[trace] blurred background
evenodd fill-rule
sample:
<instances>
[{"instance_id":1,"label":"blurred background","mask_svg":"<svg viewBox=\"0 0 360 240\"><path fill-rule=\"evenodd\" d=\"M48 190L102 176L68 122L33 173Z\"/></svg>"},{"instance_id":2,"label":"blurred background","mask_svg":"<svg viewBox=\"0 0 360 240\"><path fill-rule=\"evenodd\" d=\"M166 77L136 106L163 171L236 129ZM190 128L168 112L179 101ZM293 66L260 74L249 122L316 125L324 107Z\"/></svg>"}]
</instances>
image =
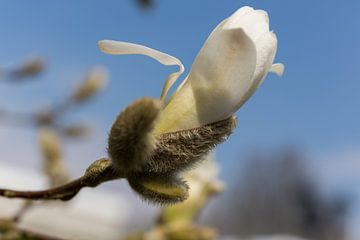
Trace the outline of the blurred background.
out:
<instances>
[{"instance_id":1,"label":"blurred background","mask_svg":"<svg viewBox=\"0 0 360 240\"><path fill-rule=\"evenodd\" d=\"M81 175L86 167L94 160L106 155L106 142L109 129L118 112L135 99L145 96L159 97L165 77L176 67L164 67L154 60L141 56L113 56L100 53L96 42L105 38L143 44L178 57L183 63L188 73L195 57L209 34L216 25L240 7L246 5L266 10L270 17L270 27L278 36L278 50L275 62L283 62L286 67L284 76L280 78L270 74L255 95L237 112L238 126L235 132L226 143L218 147L215 155L221 169L220 177L227 185L225 192L210 201L200 218L200 223L217 228L224 235L239 235L287 233L313 239L357 239L360 234L360 128L359 83L360 67L360 29L358 25L359 1L291 1L193 0L171 1L158 0L137 2L132 0L120 1L39 1L0 1L0 111L27 113L40 111L63 101L94 66L107 68L108 85L101 93L79 107L69 107L68 112L58 116L65 126L84 123L91 128L91 132L84 141L68 138L62 141L65 163L72 177ZM42 168L42 154L37 143L38 128L2 118L0 113L0 164L38 173ZM129 213L129 219L125 231L143 229L151 225L158 209L143 202L133 193L125 182L113 182L100 187L108 192L121 193L123 198L122 203L143 211L146 217L140 218ZM36 57L46 65L41 73L25 80L10 80L7 71L15 72L19 65Z\"/></svg>"}]
</instances>

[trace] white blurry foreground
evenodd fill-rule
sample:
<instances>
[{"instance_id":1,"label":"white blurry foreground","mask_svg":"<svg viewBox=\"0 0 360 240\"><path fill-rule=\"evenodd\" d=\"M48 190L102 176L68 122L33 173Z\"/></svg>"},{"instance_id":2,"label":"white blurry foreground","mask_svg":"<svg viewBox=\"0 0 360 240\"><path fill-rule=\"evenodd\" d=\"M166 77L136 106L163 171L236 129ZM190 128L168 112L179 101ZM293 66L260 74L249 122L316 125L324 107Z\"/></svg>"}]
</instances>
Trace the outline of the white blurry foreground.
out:
<instances>
[{"instance_id":1,"label":"white blurry foreground","mask_svg":"<svg viewBox=\"0 0 360 240\"><path fill-rule=\"evenodd\" d=\"M113 240L118 239L122 233L121 229L126 229L127 222L132 212L132 205L126 204L124 198L120 194L107 192L103 190L93 189L84 189L72 200L68 202L37 202L24 216L20 221L19 226L20 228L63 239L70 239L85 240L92 239ZM17 189L42 189L46 187L46 178L42 174L0 165L0 181L1 187L9 187ZM0 198L0 218L10 218L15 215L25 200Z\"/></svg>"}]
</instances>

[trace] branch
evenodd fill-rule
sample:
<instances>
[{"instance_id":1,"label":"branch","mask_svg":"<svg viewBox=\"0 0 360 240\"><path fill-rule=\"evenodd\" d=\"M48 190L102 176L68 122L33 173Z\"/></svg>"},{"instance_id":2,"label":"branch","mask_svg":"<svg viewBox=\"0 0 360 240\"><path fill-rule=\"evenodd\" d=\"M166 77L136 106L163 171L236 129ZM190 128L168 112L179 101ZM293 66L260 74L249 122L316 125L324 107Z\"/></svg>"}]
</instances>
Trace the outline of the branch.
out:
<instances>
[{"instance_id":1,"label":"branch","mask_svg":"<svg viewBox=\"0 0 360 240\"><path fill-rule=\"evenodd\" d=\"M19 222L20 220L33 205L33 202L29 200L25 201L25 202L12 218L12 221L15 223Z\"/></svg>"},{"instance_id":2,"label":"branch","mask_svg":"<svg viewBox=\"0 0 360 240\"><path fill-rule=\"evenodd\" d=\"M123 178L122 174L115 170L110 160L105 158L96 161L88 168L83 176L64 185L49 189L40 191L21 191L9 189L0 189L0 196L11 198L18 198L34 200L59 200L66 201L72 199L82 188L87 187L95 187L99 185L104 182Z\"/></svg>"},{"instance_id":3,"label":"branch","mask_svg":"<svg viewBox=\"0 0 360 240\"><path fill-rule=\"evenodd\" d=\"M22 126L27 126L36 124L36 117L33 113L29 113L15 112L1 109L0 112L0 121L15 125Z\"/></svg>"}]
</instances>

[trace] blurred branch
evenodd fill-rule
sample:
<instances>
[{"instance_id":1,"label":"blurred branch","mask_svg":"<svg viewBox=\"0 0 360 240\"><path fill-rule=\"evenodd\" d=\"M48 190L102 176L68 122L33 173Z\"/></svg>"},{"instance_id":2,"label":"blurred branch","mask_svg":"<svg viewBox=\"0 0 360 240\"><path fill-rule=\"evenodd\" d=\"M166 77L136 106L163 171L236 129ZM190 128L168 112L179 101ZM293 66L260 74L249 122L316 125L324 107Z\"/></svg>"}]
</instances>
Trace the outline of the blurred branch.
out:
<instances>
[{"instance_id":1,"label":"blurred branch","mask_svg":"<svg viewBox=\"0 0 360 240\"><path fill-rule=\"evenodd\" d=\"M70 95L69 97L47 109L42 109L34 112L26 113L9 111L0 109L0 122L19 127L52 127L59 132L63 132L62 136L75 137L82 137L86 135L90 129L83 125L66 126L62 126L61 119L71 107L79 105L89 101L105 87L108 79L108 74L105 68L95 67L90 70L84 79L74 91ZM30 73L30 66L27 66L27 72ZM36 72L34 69L32 73Z\"/></svg>"},{"instance_id":2,"label":"blurred branch","mask_svg":"<svg viewBox=\"0 0 360 240\"><path fill-rule=\"evenodd\" d=\"M91 131L89 126L83 124L81 125L75 125L66 127L62 127L64 128L60 131L66 136L73 138L81 138L89 136L90 132Z\"/></svg>"},{"instance_id":3,"label":"blurred branch","mask_svg":"<svg viewBox=\"0 0 360 240\"><path fill-rule=\"evenodd\" d=\"M106 69L101 67L95 67L89 71L84 79L80 83L72 92L70 96L59 103L52 107L51 112L54 117L57 117L62 115L72 107L89 101L106 87L108 79L108 73Z\"/></svg>"},{"instance_id":4,"label":"blurred branch","mask_svg":"<svg viewBox=\"0 0 360 240\"><path fill-rule=\"evenodd\" d=\"M21 80L26 78L35 76L41 73L45 68L45 63L44 59L40 57L37 57L29 60L19 67L10 72L10 78L14 80Z\"/></svg>"},{"instance_id":5,"label":"blurred branch","mask_svg":"<svg viewBox=\"0 0 360 240\"><path fill-rule=\"evenodd\" d=\"M5 219L0 219L0 236L2 240L54 240L66 240L64 239L63 239L52 237L37 233L27 230L19 228L16 225L13 221Z\"/></svg>"},{"instance_id":6,"label":"blurred branch","mask_svg":"<svg viewBox=\"0 0 360 240\"><path fill-rule=\"evenodd\" d=\"M19 66L12 69L1 69L0 74L0 79L2 79L5 81L12 83L22 82L29 79L30 78L38 75L44 71L45 67L45 62L43 58L41 57L35 57L33 58L28 60Z\"/></svg>"},{"instance_id":7,"label":"blurred branch","mask_svg":"<svg viewBox=\"0 0 360 240\"><path fill-rule=\"evenodd\" d=\"M70 102L72 102L76 104L82 103L86 101L88 101L96 94L103 89L106 85L107 80L108 76L106 69L97 67L93 69L88 73L86 77L74 91L70 99Z\"/></svg>"},{"instance_id":8,"label":"blurred branch","mask_svg":"<svg viewBox=\"0 0 360 240\"><path fill-rule=\"evenodd\" d=\"M33 203L30 201L26 201L17 212L13 218L12 216L12 220L14 223L19 222L26 212L32 207Z\"/></svg>"},{"instance_id":9,"label":"blurred branch","mask_svg":"<svg viewBox=\"0 0 360 240\"><path fill-rule=\"evenodd\" d=\"M27 127L36 125L36 115L32 113L17 112L6 110L0 109L0 122L1 122L15 126L19 127Z\"/></svg>"},{"instance_id":10,"label":"blurred branch","mask_svg":"<svg viewBox=\"0 0 360 240\"><path fill-rule=\"evenodd\" d=\"M17 112L5 110L0 110L0 122L8 124L12 126L21 127L30 127L39 128L39 142L44 160L43 163L43 170L49 181L49 186L51 187L63 184L69 181L69 174L62 157L61 141L56 132L60 132L62 136L76 138L84 137L91 130L85 126L80 124L77 125L63 126L60 121L64 114L73 106L88 101L100 91L104 88L108 75L106 70L102 68L97 67L90 70L86 77L74 91L72 95L61 102L49 108L36 111L29 113ZM33 58L26 62L20 66L13 69L1 69L0 75L0 79L9 82L24 81L25 79L39 75L45 69L45 64L43 58ZM71 193L63 192L58 194L64 194L75 195L86 183L85 181L84 185L68 184L67 188L56 188L48 194L54 194L60 191L70 191ZM13 222L18 222L33 205L31 201L26 201L20 208L13 218ZM22 194L9 190L7 194ZM34 197L32 194L27 194L29 198Z\"/></svg>"}]
</instances>

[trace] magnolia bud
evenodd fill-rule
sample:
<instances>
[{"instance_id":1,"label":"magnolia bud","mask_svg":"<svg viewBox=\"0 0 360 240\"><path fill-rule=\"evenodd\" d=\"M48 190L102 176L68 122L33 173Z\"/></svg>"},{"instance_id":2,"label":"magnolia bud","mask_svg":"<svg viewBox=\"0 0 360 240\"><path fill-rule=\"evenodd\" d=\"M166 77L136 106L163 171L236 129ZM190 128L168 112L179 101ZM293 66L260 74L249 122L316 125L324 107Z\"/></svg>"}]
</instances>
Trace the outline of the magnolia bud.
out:
<instances>
[{"instance_id":1,"label":"magnolia bud","mask_svg":"<svg viewBox=\"0 0 360 240\"><path fill-rule=\"evenodd\" d=\"M128 181L131 187L143 197L144 199L154 203L163 204L175 203L177 202L184 201L188 196L188 192L189 188L187 184L181 179L175 176L169 175L156 175L148 174L150 175L143 174L128 177Z\"/></svg>"},{"instance_id":2,"label":"magnolia bud","mask_svg":"<svg viewBox=\"0 0 360 240\"><path fill-rule=\"evenodd\" d=\"M143 98L136 101L131 104L123 111L118 116L111 129L108 141L108 152L115 167L120 171L127 172L140 170L154 150L155 138L153 133L154 125L162 106L161 101L149 98Z\"/></svg>"},{"instance_id":3,"label":"magnolia bud","mask_svg":"<svg viewBox=\"0 0 360 240\"><path fill-rule=\"evenodd\" d=\"M61 158L61 148L59 139L55 132L48 128L41 128L39 132L39 142L44 156L47 160L49 162L54 162Z\"/></svg>"},{"instance_id":4,"label":"magnolia bud","mask_svg":"<svg viewBox=\"0 0 360 240\"><path fill-rule=\"evenodd\" d=\"M12 72L12 76L16 78L17 79L23 79L23 78L36 75L43 71L43 70L45 67L45 63L43 58L37 57L29 60Z\"/></svg>"},{"instance_id":5,"label":"magnolia bud","mask_svg":"<svg viewBox=\"0 0 360 240\"><path fill-rule=\"evenodd\" d=\"M75 91L72 97L73 101L78 102L78 103L83 102L89 99L105 87L107 79L108 74L106 70L101 68L96 68L89 72L87 76L81 84Z\"/></svg>"},{"instance_id":6,"label":"magnolia bud","mask_svg":"<svg viewBox=\"0 0 360 240\"><path fill-rule=\"evenodd\" d=\"M88 126L84 125L73 125L75 126L71 126L64 128L64 134L69 137L75 138L79 138L86 137L88 136L90 132L90 128Z\"/></svg>"},{"instance_id":7,"label":"magnolia bud","mask_svg":"<svg viewBox=\"0 0 360 240\"><path fill-rule=\"evenodd\" d=\"M55 132L49 128L42 128L39 133L39 141L41 149L43 153L44 159L44 171L50 180L50 185L53 186L62 184L68 181L69 177L66 169L64 165L62 157L60 140Z\"/></svg>"},{"instance_id":8,"label":"magnolia bud","mask_svg":"<svg viewBox=\"0 0 360 240\"><path fill-rule=\"evenodd\" d=\"M236 127L236 117L231 117L224 120L209 124L196 128L162 134L156 137L156 145L155 150L151 158L147 162L145 168L150 170L153 172L161 173L180 172L190 168L199 163L206 157L209 152L215 148L219 144L226 140Z\"/></svg>"}]
</instances>

